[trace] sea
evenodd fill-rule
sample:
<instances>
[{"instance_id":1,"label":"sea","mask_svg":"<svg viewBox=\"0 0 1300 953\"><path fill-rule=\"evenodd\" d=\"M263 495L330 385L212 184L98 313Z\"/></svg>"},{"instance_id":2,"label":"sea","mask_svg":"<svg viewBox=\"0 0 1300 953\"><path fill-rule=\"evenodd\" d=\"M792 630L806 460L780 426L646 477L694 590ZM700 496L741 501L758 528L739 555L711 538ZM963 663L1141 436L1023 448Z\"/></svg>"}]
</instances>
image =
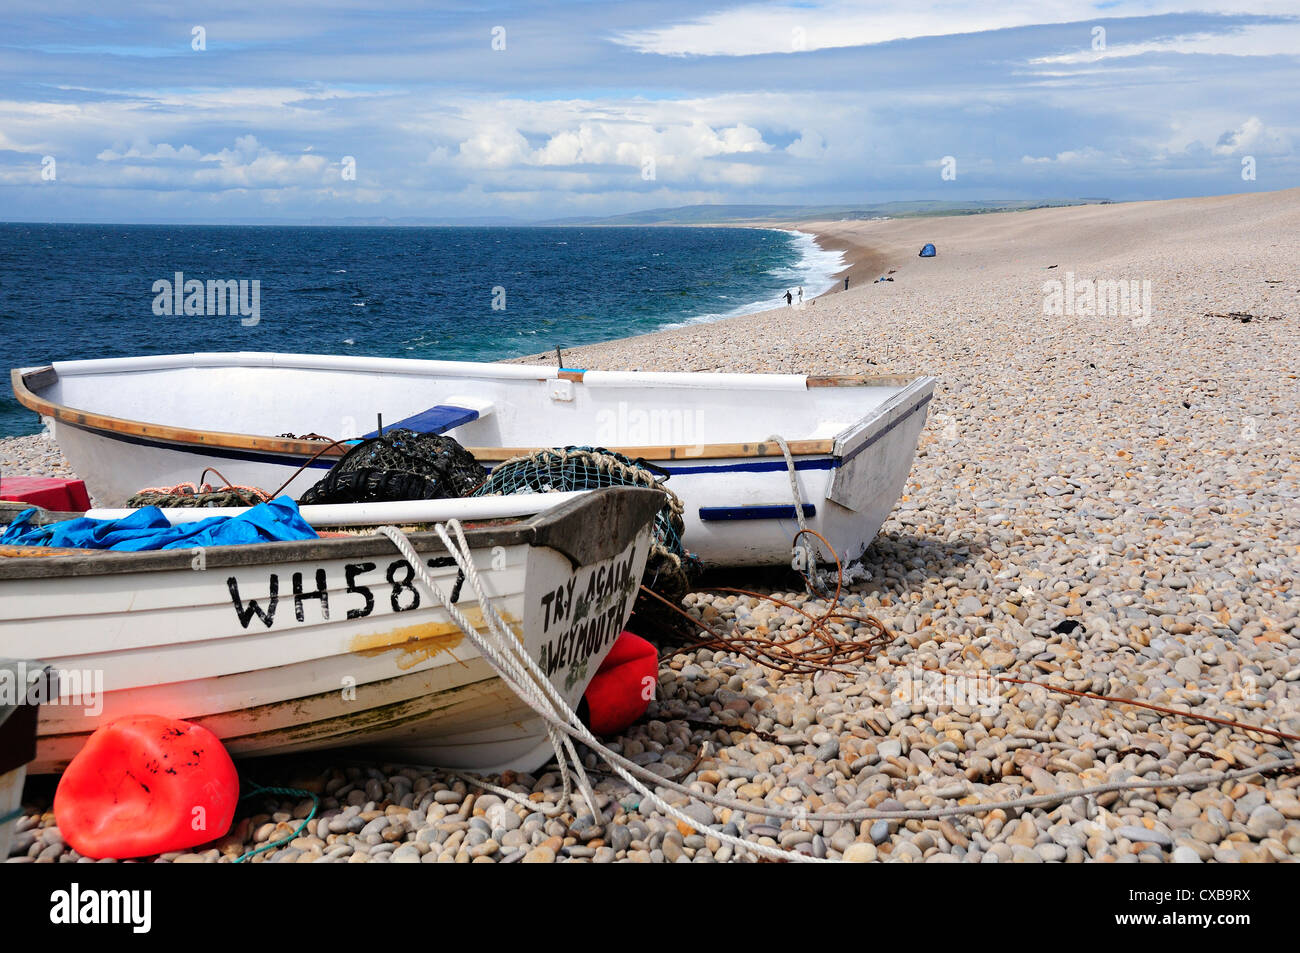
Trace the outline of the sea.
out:
<instances>
[{"instance_id":1,"label":"sea","mask_svg":"<svg viewBox=\"0 0 1300 953\"><path fill-rule=\"evenodd\" d=\"M67 360L203 351L263 351L489 361L567 348L720 318L784 304L784 291L802 286L806 298L827 290L843 264L840 253L821 249L808 235L784 230L737 227L382 227L144 226L65 224L0 224L0 352L5 370ZM40 418L17 403L8 384L0 388L0 437L39 432Z\"/></svg>"}]
</instances>

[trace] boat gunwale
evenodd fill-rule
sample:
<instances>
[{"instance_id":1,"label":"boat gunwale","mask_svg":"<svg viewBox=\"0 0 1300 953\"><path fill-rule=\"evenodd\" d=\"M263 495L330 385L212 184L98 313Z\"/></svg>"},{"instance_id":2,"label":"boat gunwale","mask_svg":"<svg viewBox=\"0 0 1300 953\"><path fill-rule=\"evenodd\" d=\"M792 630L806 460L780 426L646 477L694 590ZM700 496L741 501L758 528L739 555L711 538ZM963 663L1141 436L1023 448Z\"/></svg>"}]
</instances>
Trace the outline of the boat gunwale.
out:
<instances>
[{"instance_id":1,"label":"boat gunwale","mask_svg":"<svg viewBox=\"0 0 1300 953\"><path fill-rule=\"evenodd\" d=\"M0 557L0 581L183 570L193 571L194 552L202 549L204 569L229 568L394 555L398 552L387 536L369 535L214 546L189 546L177 549L130 552L77 550L66 554ZM620 486L599 489L547 511L508 525L465 528L465 539L471 551L521 545L551 548L565 556L575 568L618 554L645 529L662 505L663 491L640 487ZM435 531L418 531L405 534L417 551L450 555ZM581 529L588 519L602 515L591 510L602 510L617 521L615 526L603 526L604 533L581 536Z\"/></svg>"},{"instance_id":2,"label":"boat gunwale","mask_svg":"<svg viewBox=\"0 0 1300 953\"><path fill-rule=\"evenodd\" d=\"M206 447L280 454L290 458L314 457L327 458L340 457L352 448L348 445L322 446L322 442L180 427L146 422L80 410L47 399L35 391L46 389L58 380L58 371L52 363L43 366L11 369L11 384L18 403L37 413L81 429L154 440L175 445L178 450ZM612 448L634 459L663 461L748 458L782 456L782 449L776 442L760 441L686 445L621 446ZM837 387L908 387L924 376L886 375L875 377L860 375L805 377L806 388ZM862 419L852 421L836 437L817 439L794 439L786 441L793 456L835 456L836 444L860 427ZM494 463L537 452L542 446L515 447L465 447L477 460ZM568 378L582 384L582 372L573 372ZM292 458L286 465L299 462Z\"/></svg>"},{"instance_id":3,"label":"boat gunwale","mask_svg":"<svg viewBox=\"0 0 1300 953\"><path fill-rule=\"evenodd\" d=\"M869 415L862 418L835 438L835 456L846 461L855 456L877 439L931 401L939 379L929 376L918 376L880 405Z\"/></svg>"}]
</instances>

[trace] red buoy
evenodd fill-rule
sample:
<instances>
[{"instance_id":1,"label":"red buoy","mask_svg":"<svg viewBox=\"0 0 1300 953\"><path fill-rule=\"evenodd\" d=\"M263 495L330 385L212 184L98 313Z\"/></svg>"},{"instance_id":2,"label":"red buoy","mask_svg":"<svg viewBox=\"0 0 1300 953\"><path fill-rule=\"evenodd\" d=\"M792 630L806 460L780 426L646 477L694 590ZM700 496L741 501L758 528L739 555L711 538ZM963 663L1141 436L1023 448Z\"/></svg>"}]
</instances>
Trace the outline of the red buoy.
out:
<instances>
[{"instance_id":1,"label":"red buoy","mask_svg":"<svg viewBox=\"0 0 1300 953\"><path fill-rule=\"evenodd\" d=\"M83 855L92 858L134 858L185 849L214 840L229 831L239 796L239 781L233 762L217 737L208 729L184 721L152 715L123 717L97 729L66 769L57 787L54 803L56 821L65 841Z\"/></svg>"},{"instance_id":2,"label":"red buoy","mask_svg":"<svg viewBox=\"0 0 1300 953\"><path fill-rule=\"evenodd\" d=\"M584 695L589 713L588 725L595 734L617 734L641 716L654 696L658 672L658 658L656 649L651 643L628 631L623 631L591 680Z\"/></svg>"}]
</instances>

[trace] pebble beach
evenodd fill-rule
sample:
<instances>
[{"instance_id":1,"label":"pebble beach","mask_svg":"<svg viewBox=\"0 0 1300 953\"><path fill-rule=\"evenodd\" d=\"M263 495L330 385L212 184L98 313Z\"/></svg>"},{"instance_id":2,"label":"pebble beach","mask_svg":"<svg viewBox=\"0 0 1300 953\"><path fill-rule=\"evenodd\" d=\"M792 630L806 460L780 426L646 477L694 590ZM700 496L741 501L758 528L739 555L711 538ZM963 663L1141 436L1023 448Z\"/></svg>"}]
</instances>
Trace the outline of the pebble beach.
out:
<instances>
[{"instance_id":1,"label":"pebble beach","mask_svg":"<svg viewBox=\"0 0 1300 953\"><path fill-rule=\"evenodd\" d=\"M812 858L856 862L1288 863L1300 856L1300 774L1248 769L1291 756L1296 743L1244 728L998 680L999 675L1300 734L1300 190L1259 194L888 221L787 223L845 250L850 285L804 304L566 351L567 367L935 376L939 382L905 492L840 600L850 611L879 618L893 641L850 673L786 676L724 651L696 650L667 659L646 717L608 745L656 775L737 804L717 807L665 787L657 792L703 827ZM645 804L588 752L600 815L555 812L561 782L553 770L490 779L528 799L527 808L431 768L330 759L247 763L251 778L317 794L318 812L293 841L253 856L250 862L752 862L756 857ZM248 800L227 837L193 852L156 858L165 862L224 862L298 831L314 801L299 796ZM717 628L787 634L807 623L790 609L748 597L700 592L687 596L686 609ZM33 784L8 862L85 862L60 837L45 785ZM0 440L0 473L70 476L53 442L41 436ZM1119 280L1145 290L1151 306L1116 314L1061 292ZM1202 783L1075 794L1084 788L1191 775ZM817 616L828 609L823 599L789 588L772 594ZM873 817L950 808L942 818ZM1033 796L1045 804L980 809ZM926 241L937 245L936 258L917 258Z\"/></svg>"}]
</instances>

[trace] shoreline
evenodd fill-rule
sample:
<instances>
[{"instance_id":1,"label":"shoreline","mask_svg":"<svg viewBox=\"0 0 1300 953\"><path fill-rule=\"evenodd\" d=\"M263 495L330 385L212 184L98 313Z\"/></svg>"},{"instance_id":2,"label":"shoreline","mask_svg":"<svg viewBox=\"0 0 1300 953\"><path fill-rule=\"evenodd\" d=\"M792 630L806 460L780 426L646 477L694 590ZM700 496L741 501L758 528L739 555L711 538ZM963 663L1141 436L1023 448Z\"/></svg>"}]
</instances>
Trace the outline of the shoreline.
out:
<instances>
[{"instance_id":1,"label":"shoreline","mask_svg":"<svg viewBox=\"0 0 1300 953\"><path fill-rule=\"evenodd\" d=\"M817 298L843 291L842 280L847 275L850 279L850 288L873 281L888 270L891 259L887 252L873 243L852 234L844 234L837 231L834 225L850 223L798 222L782 222L772 221L731 225L699 226L704 227L741 227L796 232L811 236L815 243L825 251L840 252L844 260L843 267L831 273L837 280L829 289L812 297ZM742 314L728 317L746 317Z\"/></svg>"},{"instance_id":2,"label":"shoreline","mask_svg":"<svg viewBox=\"0 0 1300 953\"><path fill-rule=\"evenodd\" d=\"M823 226L806 223L799 223L783 227L810 235L819 246L828 251L841 252L846 266L834 273L838 281L831 288L814 297L821 298L844 291L842 282L844 277L850 277L850 290L862 284L869 284L886 272L890 266L890 256L882 249L863 240L850 236L837 234Z\"/></svg>"},{"instance_id":3,"label":"shoreline","mask_svg":"<svg viewBox=\"0 0 1300 953\"><path fill-rule=\"evenodd\" d=\"M853 294L874 283L876 279L887 272L895 258L891 251L874 241L859 237L849 230L840 231L836 226L844 223L801 222L797 223L765 222L740 225L727 224L701 227L741 227L796 232L808 235L824 250L841 252L844 266L832 273L838 280L829 289L806 299L803 307L782 304L705 321L668 327L565 349L566 365L573 353L603 355L633 342L656 340L666 336L687 336L702 329L762 318L769 320L775 315L801 312L816 302L835 298L846 293L841 281L846 274L850 277L849 294ZM500 363L523 364L548 364L555 360L554 350L504 359ZM698 368L674 367L652 368L635 366L636 370L649 369L669 370ZM593 365L588 369L620 369Z\"/></svg>"}]
</instances>

